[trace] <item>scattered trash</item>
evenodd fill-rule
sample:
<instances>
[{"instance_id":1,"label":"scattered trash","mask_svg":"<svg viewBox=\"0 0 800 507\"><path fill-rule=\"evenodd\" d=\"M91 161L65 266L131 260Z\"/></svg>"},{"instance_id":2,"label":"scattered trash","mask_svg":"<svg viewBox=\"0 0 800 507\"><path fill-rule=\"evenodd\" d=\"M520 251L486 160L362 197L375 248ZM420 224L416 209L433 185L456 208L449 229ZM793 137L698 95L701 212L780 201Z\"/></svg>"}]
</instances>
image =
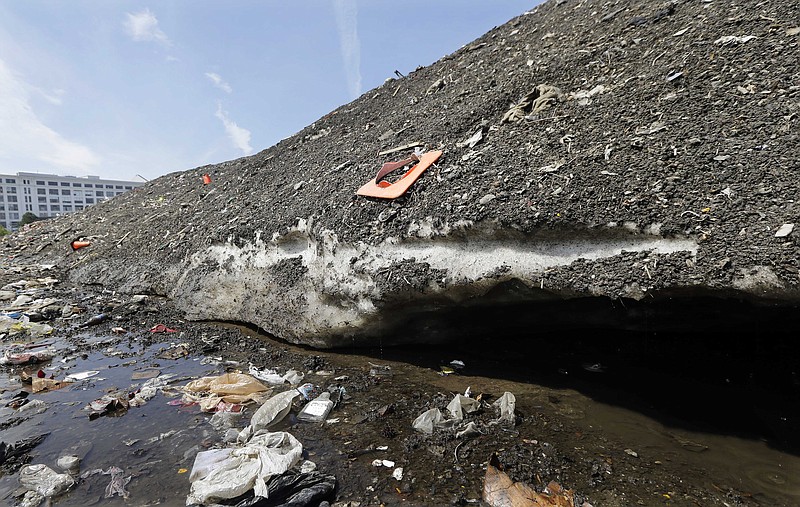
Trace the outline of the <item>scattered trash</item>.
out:
<instances>
[{"instance_id":1,"label":"scattered trash","mask_svg":"<svg viewBox=\"0 0 800 507\"><path fill-rule=\"evenodd\" d=\"M476 437L483 434L478 428L475 422L469 422L466 427L462 430L456 433L456 438L469 438Z\"/></svg>"},{"instance_id":2,"label":"scattered trash","mask_svg":"<svg viewBox=\"0 0 800 507\"><path fill-rule=\"evenodd\" d=\"M59 468L74 476L78 474L80 468L80 464L81 460L78 456L74 455L65 455L60 457L59 457L56 463Z\"/></svg>"},{"instance_id":3,"label":"scattered trash","mask_svg":"<svg viewBox=\"0 0 800 507\"><path fill-rule=\"evenodd\" d=\"M152 333L173 333L178 331L176 330L168 327L163 324L158 324L154 326L149 330Z\"/></svg>"},{"instance_id":4,"label":"scattered trash","mask_svg":"<svg viewBox=\"0 0 800 507\"><path fill-rule=\"evenodd\" d=\"M512 123L520 121L530 114L535 114L548 108L556 102L562 100L563 95L559 88L548 85L537 85L535 89L527 94L517 103L510 108L502 117L501 123Z\"/></svg>"},{"instance_id":5,"label":"scattered trash","mask_svg":"<svg viewBox=\"0 0 800 507\"><path fill-rule=\"evenodd\" d=\"M7 333L11 336L18 334L27 334L34 338L36 338L51 334L53 329L50 325L37 322L32 322L27 315L17 314L0 315L0 333ZM16 318L10 315L18 315Z\"/></svg>"},{"instance_id":6,"label":"scattered trash","mask_svg":"<svg viewBox=\"0 0 800 507\"><path fill-rule=\"evenodd\" d=\"M219 376L205 377L192 381L182 388L185 394L183 401L198 402L203 411L215 411L221 402L232 404L246 403L252 401L260 401L269 393L270 388L262 384L252 376L240 373L227 373Z\"/></svg>"},{"instance_id":7,"label":"scattered trash","mask_svg":"<svg viewBox=\"0 0 800 507\"><path fill-rule=\"evenodd\" d=\"M294 389L277 394L266 401L253 415L249 425L240 432L239 441L248 441L249 437L260 430L268 429L281 421L290 412L293 401L301 394L295 389Z\"/></svg>"},{"instance_id":8,"label":"scattered trash","mask_svg":"<svg viewBox=\"0 0 800 507\"><path fill-rule=\"evenodd\" d=\"M381 198L386 199L394 199L405 194L414 182L421 176L423 172L441 157L442 151L432 151L423 154L420 158L413 154L410 158L395 162L385 163L374 179L369 181L362 186L356 193L361 196ZM394 171L412 163L416 161L419 162L407 171L394 183L383 180L385 176Z\"/></svg>"},{"instance_id":9,"label":"scattered trash","mask_svg":"<svg viewBox=\"0 0 800 507\"><path fill-rule=\"evenodd\" d=\"M637 453L631 449L625 449L624 452L629 455L637 458L639 457L638 453Z\"/></svg>"},{"instance_id":10,"label":"scattered trash","mask_svg":"<svg viewBox=\"0 0 800 507\"><path fill-rule=\"evenodd\" d=\"M474 399L464 396L460 394L456 394L452 401L448 404L447 409L454 420L460 422L464 417L464 413L473 413L480 409L480 402Z\"/></svg>"},{"instance_id":11,"label":"scattered trash","mask_svg":"<svg viewBox=\"0 0 800 507\"><path fill-rule=\"evenodd\" d=\"M440 78L430 85L426 91L426 95L430 95L434 93L445 86L444 80Z\"/></svg>"},{"instance_id":12,"label":"scattered trash","mask_svg":"<svg viewBox=\"0 0 800 507\"><path fill-rule=\"evenodd\" d=\"M124 393L117 392L107 394L98 399L93 401L83 409L89 412L89 418L94 419L118 410L123 409L127 410L129 406L128 396Z\"/></svg>"},{"instance_id":13,"label":"scattered trash","mask_svg":"<svg viewBox=\"0 0 800 507\"><path fill-rule=\"evenodd\" d=\"M781 226L775 233L775 237L786 237L790 235L793 231L795 223L786 223Z\"/></svg>"},{"instance_id":14,"label":"scattered trash","mask_svg":"<svg viewBox=\"0 0 800 507\"><path fill-rule=\"evenodd\" d=\"M87 321L82 324L81 327L87 327L97 325L103 322L105 322L108 318L107 314L102 313L92 317Z\"/></svg>"},{"instance_id":15,"label":"scattered trash","mask_svg":"<svg viewBox=\"0 0 800 507\"><path fill-rule=\"evenodd\" d=\"M266 483L274 476L281 475L300 461L302 454L302 444L291 434L283 432L256 431L243 447L229 449L229 454L221 459L222 451L216 456L213 466L207 466L207 456L201 461L202 467L193 467L190 477L191 485L186 504L205 504L211 501L235 498L253 489L256 497L268 497L269 493ZM198 465L198 457L194 462Z\"/></svg>"},{"instance_id":16,"label":"scattered trash","mask_svg":"<svg viewBox=\"0 0 800 507\"><path fill-rule=\"evenodd\" d=\"M110 498L116 495L127 500L130 495L128 491L125 488L133 476L124 477L124 473L123 470L115 466L111 466L108 470L96 469L88 471L81 475L81 479L85 479L96 474L111 475L111 480L105 490L104 498Z\"/></svg>"},{"instance_id":17,"label":"scattered trash","mask_svg":"<svg viewBox=\"0 0 800 507\"><path fill-rule=\"evenodd\" d=\"M128 331L121 327L113 327L111 330L112 333L117 334L123 334L127 332Z\"/></svg>"},{"instance_id":18,"label":"scattered trash","mask_svg":"<svg viewBox=\"0 0 800 507\"><path fill-rule=\"evenodd\" d=\"M188 344L179 344L167 349L163 349L162 352L157 355L158 358L165 359L169 359L173 360L188 356L189 355Z\"/></svg>"},{"instance_id":19,"label":"scattered trash","mask_svg":"<svg viewBox=\"0 0 800 507\"><path fill-rule=\"evenodd\" d=\"M491 507L574 507L574 498L572 490L565 490L558 484L551 480L543 493L539 493L529 485L521 482L515 482L504 472L496 454L491 455L484 480L483 500Z\"/></svg>"},{"instance_id":20,"label":"scattered trash","mask_svg":"<svg viewBox=\"0 0 800 507\"><path fill-rule=\"evenodd\" d=\"M51 360L54 356L53 351L47 350L41 350L43 351L29 352L16 352L6 351L4 355L0 359L0 364L10 364L19 365L39 363Z\"/></svg>"},{"instance_id":21,"label":"scattered trash","mask_svg":"<svg viewBox=\"0 0 800 507\"><path fill-rule=\"evenodd\" d=\"M400 146L387 150L382 151L378 153L378 156L383 156L414 148L424 146L425 143L421 142L412 142L404 145Z\"/></svg>"},{"instance_id":22,"label":"scattered trash","mask_svg":"<svg viewBox=\"0 0 800 507\"><path fill-rule=\"evenodd\" d=\"M82 248L83 248L87 247L91 245L91 242L87 241L73 240L70 244L71 247L73 251L76 251Z\"/></svg>"},{"instance_id":23,"label":"scattered trash","mask_svg":"<svg viewBox=\"0 0 800 507\"><path fill-rule=\"evenodd\" d=\"M605 372L606 368L606 367L599 363L586 363L582 365L582 366L584 370L595 373L601 373Z\"/></svg>"},{"instance_id":24,"label":"scattered trash","mask_svg":"<svg viewBox=\"0 0 800 507\"><path fill-rule=\"evenodd\" d=\"M297 420L308 422L320 422L325 421L328 415L334 406L334 402L330 400L330 392L324 392L316 398L304 406L297 416Z\"/></svg>"},{"instance_id":25,"label":"scattered trash","mask_svg":"<svg viewBox=\"0 0 800 507\"><path fill-rule=\"evenodd\" d=\"M420 415L413 421L412 426L415 430L419 431L425 434L431 435L436 428L443 428L450 427L456 422L446 420L441 412L438 408L434 408L428 410Z\"/></svg>"},{"instance_id":26,"label":"scattered trash","mask_svg":"<svg viewBox=\"0 0 800 507\"><path fill-rule=\"evenodd\" d=\"M603 85L597 85L589 90L580 90L576 92L573 92L568 95L568 100L575 100L579 106L588 106L591 102L591 98L597 95L603 94L606 90L606 87Z\"/></svg>"},{"instance_id":27,"label":"scattered trash","mask_svg":"<svg viewBox=\"0 0 800 507\"><path fill-rule=\"evenodd\" d=\"M209 174L205 173L207 174L203 174L202 179L204 185L206 185L210 184L212 180Z\"/></svg>"},{"instance_id":28,"label":"scattered trash","mask_svg":"<svg viewBox=\"0 0 800 507\"><path fill-rule=\"evenodd\" d=\"M391 377L392 375L391 366L387 365L380 365L369 362L370 369L369 373L371 376L384 377Z\"/></svg>"},{"instance_id":29,"label":"scattered trash","mask_svg":"<svg viewBox=\"0 0 800 507\"><path fill-rule=\"evenodd\" d=\"M36 393L47 390L49 391L56 390L63 388L72 383L68 381L59 381L54 379L42 378L32 378L32 391Z\"/></svg>"},{"instance_id":30,"label":"scattered trash","mask_svg":"<svg viewBox=\"0 0 800 507\"><path fill-rule=\"evenodd\" d=\"M34 491L47 498L55 496L63 493L70 489L75 483L73 477L68 474L60 474L43 464L36 464L23 466L19 473L19 481L22 486L29 490Z\"/></svg>"},{"instance_id":31,"label":"scattered trash","mask_svg":"<svg viewBox=\"0 0 800 507\"><path fill-rule=\"evenodd\" d=\"M678 71L670 74L666 77L666 82L671 82L683 76L683 72L682 71Z\"/></svg>"},{"instance_id":32,"label":"scattered trash","mask_svg":"<svg viewBox=\"0 0 800 507\"><path fill-rule=\"evenodd\" d=\"M459 148L467 147L472 148L480 142L483 138L483 127L479 127L473 135L464 141L456 144Z\"/></svg>"},{"instance_id":33,"label":"scattered trash","mask_svg":"<svg viewBox=\"0 0 800 507\"><path fill-rule=\"evenodd\" d=\"M505 392L502 396L493 403L493 406L498 407L500 412L500 415L498 419L499 422L508 423L513 425L515 422L515 396L509 392Z\"/></svg>"},{"instance_id":34,"label":"scattered trash","mask_svg":"<svg viewBox=\"0 0 800 507\"><path fill-rule=\"evenodd\" d=\"M377 467L381 467L381 466L389 468L393 468L395 466L395 462L388 460L375 459L372 463L372 466Z\"/></svg>"},{"instance_id":35,"label":"scattered trash","mask_svg":"<svg viewBox=\"0 0 800 507\"><path fill-rule=\"evenodd\" d=\"M274 385L280 385L285 383L285 380L284 376L278 374L275 370L265 369L260 369L251 364L250 363L248 373L255 378Z\"/></svg>"},{"instance_id":36,"label":"scattered trash","mask_svg":"<svg viewBox=\"0 0 800 507\"><path fill-rule=\"evenodd\" d=\"M304 374L295 370L288 370L286 374L283 377L284 382L287 382L292 385L296 385L301 383L304 379Z\"/></svg>"},{"instance_id":37,"label":"scattered trash","mask_svg":"<svg viewBox=\"0 0 800 507\"><path fill-rule=\"evenodd\" d=\"M714 41L714 44L721 45L741 44L749 41L756 38L755 36L751 35L742 36L738 36L728 35L729 36L724 36Z\"/></svg>"},{"instance_id":38,"label":"scattered trash","mask_svg":"<svg viewBox=\"0 0 800 507\"><path fill-rule=\"evenodd\" d=\"M392 477L398 481L401 481L403 478L404 469L402 467L398 467L393 471L392 476Z\"/></svg>"},{"instance_id":39,"label":"scattered trash","mask_svg":"<svg viewBox=\"0 0 800 507\"><path fill-rule=\"evenodd\" d=\"M100 372L96 370L90 370L92 371L87 371L76 373L70 374L65 377L66 380L71 381L75 381L84 380L95 376L99 374Z\"/></svg>"}]
</instances>

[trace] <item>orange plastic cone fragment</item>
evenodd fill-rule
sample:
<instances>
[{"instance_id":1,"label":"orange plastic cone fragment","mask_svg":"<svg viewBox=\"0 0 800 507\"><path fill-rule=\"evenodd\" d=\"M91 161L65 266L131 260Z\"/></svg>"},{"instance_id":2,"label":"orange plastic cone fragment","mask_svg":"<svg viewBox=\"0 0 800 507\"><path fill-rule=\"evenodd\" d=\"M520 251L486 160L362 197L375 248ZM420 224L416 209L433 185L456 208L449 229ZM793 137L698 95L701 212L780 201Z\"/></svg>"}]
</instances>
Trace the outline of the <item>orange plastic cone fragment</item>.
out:
<instances>
[{"instance_id":1,"label":"orange plastic cone fragment","mask_svg":"<svg viewBox=\"0 0 800 507\"><path fill-rule=\"evenodd\" d=\"M413 156L408 159L384 164L376 177L365 184L356 191L357 195L387 199L394 199L405 194L412 184L421 176L424 171L440 158L442 151L432 151L424 154L420 157ZM419 162L401 176L399 180L393 183L381 179L393 171L411 163L416 160Z\"/></svg>"},{"instance_id":2,"label":"orange plastic cone fragment","mask_svg":"<svg viewBox=\"0 0 800 507\"><path fill-rule=\"evenodd\" d=\"M203 184L206 185L210 184L212 180L211 179L210 175L206 174L205 174L202 176Z\"/></svg>"},{"instance_id":3,"label":"orange plastic cone fragment","mask_svg":"<svg viewBox=\"0 0 800 507\"><path fill-rule=\"evenodd\" d=\"M87 241L80 241L76 240L71 242L71 247L74 251L82 248L90 246L91 243Z\"/></svg>"}]
</instances>

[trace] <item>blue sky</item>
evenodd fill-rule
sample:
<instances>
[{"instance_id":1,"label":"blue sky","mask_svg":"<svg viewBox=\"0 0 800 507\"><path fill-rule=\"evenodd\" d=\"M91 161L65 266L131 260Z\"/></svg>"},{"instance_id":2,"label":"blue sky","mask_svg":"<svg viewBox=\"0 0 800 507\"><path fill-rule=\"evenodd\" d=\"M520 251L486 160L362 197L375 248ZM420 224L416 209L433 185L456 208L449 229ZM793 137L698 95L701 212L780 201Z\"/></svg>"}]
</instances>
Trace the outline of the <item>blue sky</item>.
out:
<instances>
[{"instance_id":1,"label":"blue sky","mask_svg":"<svg viewBox=\"0 0 800 507\"><path fill-rule=\"evenodd\" d=\"M402 2L378 0L226 0L163 0L149 3L108 0L0 0L0 174L28 171L80 176L91 174L114 179L137 180L136 174L151 179L166 173L237 158L263 150L393 76L395 69L405 74L421 65L429 65L498 25L532 8L537 0L407 0Z\"/></svg>"}]
</instances>

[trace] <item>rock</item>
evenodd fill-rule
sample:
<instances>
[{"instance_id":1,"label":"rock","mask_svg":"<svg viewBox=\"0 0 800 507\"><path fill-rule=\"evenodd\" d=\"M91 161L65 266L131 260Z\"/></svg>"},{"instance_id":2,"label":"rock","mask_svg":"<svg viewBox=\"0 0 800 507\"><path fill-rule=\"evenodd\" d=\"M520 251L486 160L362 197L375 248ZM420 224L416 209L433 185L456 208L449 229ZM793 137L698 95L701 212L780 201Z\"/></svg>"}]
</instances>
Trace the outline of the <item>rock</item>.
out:
<instances>
[{"instance_id":1,"label":"rock","mask_svg":"<svg viewBox=\"0 0 800 507\"><path fill-rule=\"evenodd\" d=\"M775 237L784 237L789 236L792 232L794 227L794 223L786 223L781 226L775 233Z\"/></svg>"}]
</instances>

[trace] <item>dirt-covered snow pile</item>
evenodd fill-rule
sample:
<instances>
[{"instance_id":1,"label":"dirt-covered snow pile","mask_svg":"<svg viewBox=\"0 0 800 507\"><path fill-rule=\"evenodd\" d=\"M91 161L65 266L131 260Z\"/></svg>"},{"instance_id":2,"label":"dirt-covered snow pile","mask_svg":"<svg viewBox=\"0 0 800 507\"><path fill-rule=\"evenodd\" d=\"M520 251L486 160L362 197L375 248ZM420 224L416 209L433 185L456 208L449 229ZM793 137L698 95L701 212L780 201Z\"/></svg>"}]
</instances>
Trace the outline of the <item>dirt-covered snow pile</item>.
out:
<instances>
[{"instance_id":1,"label":"dirt-covered snow pile","mask_svg":"<svg viewBox=\"0 0 800 507\"><path fill-rule=\"evenodd\" d=\"M638 298L699 291L796 303L800 300L798 268L800 173L800 33L795 1L600 1L553 0L527 12L432 65L388 82L325 116L297 134L254 156L168 175L83 213L40 224L7 240L3 255L32 257L68 269L73 280L123 291L148 291L171 296L190 318L247 321L283 338L320 347L364 341L422 309L472 303L509 286L502 298L533 299L595 295ZM382 163L407 157L414 147L380 154L410 144L444 154L401 198L386 201L355 196L355 191L376 174ZM71 253L68 243L79 236L92 245Z\"/></svg>"}]
</instances>

